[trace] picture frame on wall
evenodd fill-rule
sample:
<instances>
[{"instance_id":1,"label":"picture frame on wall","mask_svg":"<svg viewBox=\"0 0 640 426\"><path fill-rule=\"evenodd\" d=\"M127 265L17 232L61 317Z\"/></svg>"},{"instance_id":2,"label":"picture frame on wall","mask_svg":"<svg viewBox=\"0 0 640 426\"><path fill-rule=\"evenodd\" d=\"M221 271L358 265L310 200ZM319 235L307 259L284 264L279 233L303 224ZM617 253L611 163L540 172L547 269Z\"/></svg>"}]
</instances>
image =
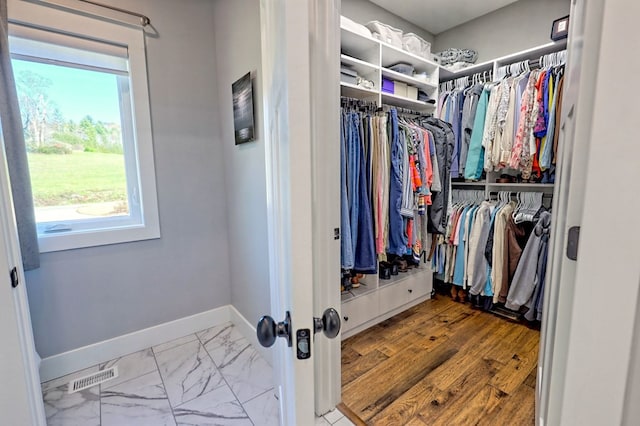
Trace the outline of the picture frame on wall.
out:
<instances>
[{"instance_id":1,"label":"picture frame on wall","mask_svg":"<svg viewBox=\"0 0 640 426\"><path fill-rule=\"evenodd\" d=\"M556 41L564 39L568 37L569 23L569 14L567 16L557 19L553 23L551 33L551 40Z\"/></svg>"},{"instance_id":2,"label":"picture frame on wall","mask_svg":"<svg viewBox=\"0 0 640 426\"><path fill-rule=\"evenodd\" d=\"M255 140L254 113L253 90L252 86L251 71L243 76L232 84L233 113L234 117L234 125L235 145L239 145L245 143Z\"/></svg>"}]
</instances>

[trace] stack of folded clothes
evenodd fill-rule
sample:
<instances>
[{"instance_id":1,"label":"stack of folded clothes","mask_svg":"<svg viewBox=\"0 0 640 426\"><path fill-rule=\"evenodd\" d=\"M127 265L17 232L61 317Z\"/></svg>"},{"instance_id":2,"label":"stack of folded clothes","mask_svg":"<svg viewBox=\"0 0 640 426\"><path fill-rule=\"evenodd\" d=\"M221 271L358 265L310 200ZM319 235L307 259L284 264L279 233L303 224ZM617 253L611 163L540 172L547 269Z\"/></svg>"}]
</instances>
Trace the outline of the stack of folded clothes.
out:
<instances>
[{"instance_id":1,"label":"stack of folded clothes","mask_svg":"<svg viewBox=\"0 0 640 426\"><path fill-rule=\"evenodd\" d=\"M464 68L476 62L478 54L475 50L469 49L461 49L451 48L435 54L439 59L440 64L448 69L453 71Z\"/></svg>"}]
</instances>

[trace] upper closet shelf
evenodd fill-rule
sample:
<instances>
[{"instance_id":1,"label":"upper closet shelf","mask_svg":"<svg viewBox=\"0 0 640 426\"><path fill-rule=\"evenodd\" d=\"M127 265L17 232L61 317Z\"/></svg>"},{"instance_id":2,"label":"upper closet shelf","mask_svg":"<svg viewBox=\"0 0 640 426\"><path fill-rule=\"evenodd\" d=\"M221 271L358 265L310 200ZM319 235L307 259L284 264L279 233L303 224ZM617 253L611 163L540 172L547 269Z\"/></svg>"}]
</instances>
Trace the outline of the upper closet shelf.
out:
<instances>
[{"instance_id":1,"label":"upper closet shelf","mask_svg":"<svg viewBox=\"0 0 640 426\"><path fill-rule=\"evenodd\" d=\"M440 81L442 82L492 70L494 70L494 65L498 67L526 60L534 60L544 55L562 50L566 48L566 40L555 42L551 42L515 53L497 58L493 60L475 64L469 67L456 71L451 71L441 66L440 69Z\"/></svg>"},{"instance_id":2,"label":"upper closet shelf","mask_svg":"<svg viewBox=\"0 0 640 426\"><path fill-rule=\"evenodd\" d=\"M344 54L341 54L341 63L347 65L351 68L357 71L359 75L368 75L377 71L381 67L361 60Z\"/></svg>"},{"instance_id":3,"label":"upper closet shelf","mask_svg":"<svg viewBox=\"0 0 640 426\"><path fill-rule=\"evenodd\" d=\"M345 28L341 28L341 52L346 55L353 57L372 64L378 64L380 55L380 42L372 38L354 32Z\"/></svg>"},{"instance_id":4,"label":"upper closet shelf","mask_svg":"<svg viewBox=\"0 0 640 426\"><path fill-rule=\"evenodd\" d=\"M389 67L398 63L408 63L414 66L419 71L425 71L430 74L435 73L439 67L436 63L419 56L413 54L389 44L382 42L380 42L382 49L382 67Z\"/></svg>"},{"instance_id":5,"label":"upper closet shelf","mask_svg":"<svg viewBox=\"0 0 640 426\"><path fill-rule=\"evenodd\" d=\"M488 62L479 63L457 71L451 71L444 67L440 66L440 80L441 82L459 78L472 75L476 73L480 73L484 72L493 71L494 61L486 61Z\"/></svg>"},{"instance_id":6,"label":"upper closet shelf","mask_svg":"<svg viewBox=\"0 0 640 426\"><path fill-rule=\"evenodd\" d=\"M532 48L498 58L493 61L498 66L508 65L514 63L526 60L533 60L550 53L566 49L567 43L567 39L556 42L552 42Z\"/></svg>"}]
</instances>

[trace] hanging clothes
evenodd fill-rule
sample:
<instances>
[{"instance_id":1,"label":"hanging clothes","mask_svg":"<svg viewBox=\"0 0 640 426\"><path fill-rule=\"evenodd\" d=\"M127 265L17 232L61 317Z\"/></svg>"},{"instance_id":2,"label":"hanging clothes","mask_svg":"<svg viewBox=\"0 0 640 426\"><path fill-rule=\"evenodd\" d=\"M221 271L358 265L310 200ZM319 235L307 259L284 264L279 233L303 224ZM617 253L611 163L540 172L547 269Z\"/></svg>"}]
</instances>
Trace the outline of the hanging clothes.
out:
<instances>
[{"instance_id":1,"label":"hanging clothes","mask_svg":"<svg viewBox=\"0 0 640 426\"><path fill-rule=\"evenodd\" d=\"M357 272L366 273L377 273L377 263L373 233L373 219L370 201L370 194L369 179L371 144L370 117L360 112L343 108L342 112L341 155L341 224L343 231L341 246L341 265L343 269L352 269Z\"/></svg>"},{"instance_id":2,"label":"hanging clothes","mask_svg":"<svg viewBox=\"0 0 640 426\"><path fill-rule=\"evenodd\" d=\"M543 268L546 268L546 252L548 247L548 243L551 223L551 214L548 212L542 212L538 221L531 235L523 252L516 271L514 275L512 284L508 294L505 306L510 309L517 310L528 303L532 307L536 300L532 300L536 287L542 285L541 278L543 274Z\"/></svg>"},{"instance_id":3,"label":"hanging clothes","mask_svg":"<svg viewBox=\"0 0 640 426\"><path fill-rule=\"evenodd\" d=\"M451 178L461 177L471 181L481 179L483 170L487 172L505 172L512 174L515 169L523 181L554 182L555 165L562 97L564 65L547 67L531 71L527 67L520 69L519 74L508 75L494 83L472 84L465 88L459 86L450 91L444 91L439 98L438 112L440 118L452 125L455 141L452 161Z\"/></svg>"}]
</instances>

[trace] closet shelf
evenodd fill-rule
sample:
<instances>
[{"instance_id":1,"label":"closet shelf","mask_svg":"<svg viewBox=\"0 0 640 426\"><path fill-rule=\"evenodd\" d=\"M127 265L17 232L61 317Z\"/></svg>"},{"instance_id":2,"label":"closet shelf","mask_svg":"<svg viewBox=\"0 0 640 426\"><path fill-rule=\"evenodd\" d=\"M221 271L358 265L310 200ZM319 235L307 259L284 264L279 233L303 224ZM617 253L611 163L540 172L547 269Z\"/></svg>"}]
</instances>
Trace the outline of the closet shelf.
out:
<instances>
[{"instance_id":1,"label":"closet shelf","mask_svg":"<svg viewBox=\"0 0 640 426\"><path fill-rule=\"evenodd\" d=\"M382 99L382 103L401 107L411 109L427 111L432 111L436 109L436 105L395 95L383 92L381 95Z\"/></svg>"},{"instance_id":2,"label":"closet shelf","mask_svg":"<svg viewBox=\"0 0 640 426\"><path fill-rule=\"evenodd\" d=\"M351 84L342 82L340 83L341 89L341 95L354 98L363 99L369 99L373 97L377 98L379 92L375 90L368 89Z\"/></svg>"},{"instance_id":3,"label":"closet shelf","mask_svg":"<svg viewBox=\"0 0 640 426\"><path fill-rule=\"evenodd\" d=\"M553 192L554 188L554 184L532 183L488 183L487 186L491 191L491 188L520 190L520 189L533 190L539 190L543 192Z\"/></svg>"},{"instance_id":4,"label":"closet shelf","mask_svg":"<svg viewBox=\"0 0 640 426\"><path fill-rule=\"evenodd\" d=\"M436 63L416 55L384 42L380 42L382 49L382 67L388 67L400 62L409 63L413 65L418 71L425 71L430 74L436 73L439 67Z\"/></svg>"},{"instance_id":5,"label":"closet shelf","mask_svg":"<svg viewBox=\"0 0 640 426\"><path fill-rule=\"evenodd\" d=\"M419 79L386 68L382 68L382 75L390 79L403 82L415 87L422 89L428 92L436 89L437 85L424 80ZM430 79L432 78L430 75Z\"/></svg>"},{"instance_id":6,"label":"closet shelf","mask_svg":"<svg viewBox=\"0 0 640 426\"><path fill-rule=\"evenodd\" d=\"M440 81L445 81L459 78L472 75L476 73L484 72L489 71L493 71L494 61L488 61L476 64L475 64L463 69L456 71L451 71L441 65L440 70Z\"/></svg>"},{"instance_id":7,"label":"closet shelf","mask_svg":"<svg viewBox=\"0 0 640 426\"><path fill-rule=\"evenodd\" d=\"M480 73L491 70L495 72L496 68L502 66L525 60L538 59L540 56L561 50L566 48L566 40L548 43L488 61L482 62L457 71L451 71L440 65L440 81L442 82L472 75L476 73Z\"/></svg>"},{"instance_id":8,"label":"closet shelf","mask_svg":"<svg viewBox=\"0 0 640 426\"><path fill-rule=\"evenodd\" d=\"M391 285L397 284L401 282L416 276L424 275L426 280L428 275L432 274L430 267L426 264L421 263L420 268L414 268L410 269L406 272L399 272L398 275L393 276L388 280L379 280L379 287L382 288Z\"/></svg>"},{"instance_id":9,"label":"closet shelf","mask_svg":"<svg viewBox=\"0 0 640 426\"><path fill-rule=\"evenodd\" d=\"M486 181L479 181L475 182L451 182L451 185L455 187L456 186L460 187L463 186L471 186L475 187L482 186L486 186Z\"/></svg>"},{"instance_id":10,"label":"closet shelf","mask_svg":"<svg viewBox=\"0 0 640 426\"><path fill-rule=\"evenodd\" d=\"M354 32L345 28L341 28L341 51L353 57L357 57L372 62L377 62L379 57L379 49L380 42L377 40Z\"/></svg>"},{"instance_id":11,"label":"closet shelf","mask_svg":"<svg viewBox=\"0 0 640 426\"><path fill-rule=\"evenodd\" d=\"M365 77L369 74L373 73L380 69L380 67L374 64L367 62L361 60L351 56L342 54L340 59L342 64L345 64L356 70L360 76L365 76Z\"/></svg>"},{"instance_id":12,"label":"closet shelf","mask_svg":"<svg viewBox=\"0 0 640 426\"><path fill-rule=\"evenodd\" d=\"M495 62L497 67L498 67L526 60L538 59L539 57L550 53L559 51L566 48L567 44L567 39L556 42L551 42L512 54L497 58L492 62Z\"/></svg>"},{"instance_id":13,"label":"closet shelf","mask_svg":"<svg viewBox=\"0 0 640 426\"><path fill-rule=\"evenodd\" d=\"M362 285L357 288L353 288L352 290L343 292L341 294L341 302L346 302L365 295L373 293L377 291L377 287L373 284L366 285Z\"/></svg>"}]
</instances>

